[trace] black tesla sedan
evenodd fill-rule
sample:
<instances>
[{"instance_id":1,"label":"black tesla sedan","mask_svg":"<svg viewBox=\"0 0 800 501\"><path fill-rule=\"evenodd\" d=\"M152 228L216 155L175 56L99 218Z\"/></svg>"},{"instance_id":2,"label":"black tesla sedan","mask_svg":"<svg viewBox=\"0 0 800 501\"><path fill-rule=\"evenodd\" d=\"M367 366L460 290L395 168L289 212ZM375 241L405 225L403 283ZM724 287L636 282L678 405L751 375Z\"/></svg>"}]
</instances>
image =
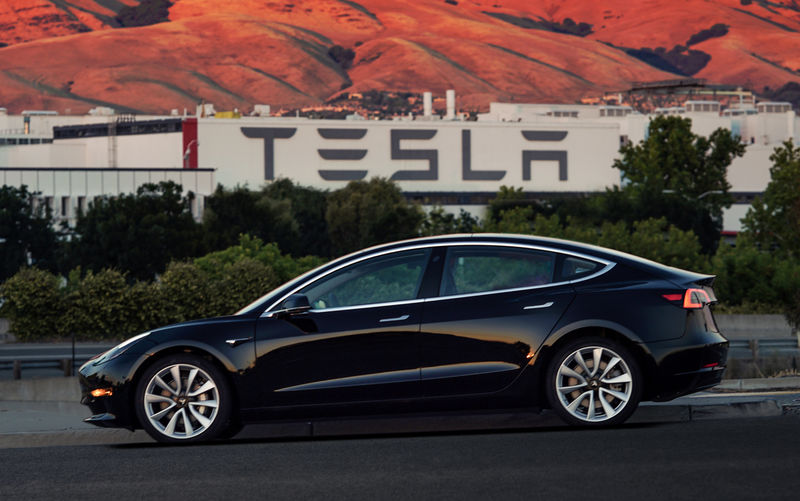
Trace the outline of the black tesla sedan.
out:
<instances>
[{"instance_id":1,"label":"black tesla sedan","mask_svg":"<svg viewBox=\"0 0 800 501\"><path fill-rule=\"evenodd\" d=\"M714 277L672 268L608 249L561 240L514 235L475 234L424 238L377 246L335 260L286 283L232 316L180 323L137 335L85 364L79 371L83 401L94 414L85 421L104 427L143 428L159 442L188 442L233 436L245 422L338 415L523 407L550 407L569 424L589 426L618 424L629 418L641 400L666 400L718 384L726 365L728 342L719 332L709 306L716 300L711 286Z\"/></svg>"}]
</instances>

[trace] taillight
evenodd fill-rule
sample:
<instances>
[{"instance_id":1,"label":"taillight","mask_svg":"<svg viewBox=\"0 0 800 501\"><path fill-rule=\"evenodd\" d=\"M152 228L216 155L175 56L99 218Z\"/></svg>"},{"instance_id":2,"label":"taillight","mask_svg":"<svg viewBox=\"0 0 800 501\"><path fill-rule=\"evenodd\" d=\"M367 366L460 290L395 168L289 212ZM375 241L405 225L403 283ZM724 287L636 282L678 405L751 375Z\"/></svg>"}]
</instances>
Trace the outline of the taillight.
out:
<instances>
[{"instance_id":1,"label":"taillight","mask_svg":"<svg viewBox=\"0 0 800 501\"><path fill-rule=\"evenodd\" d=\"M712 302L708 294L704 289L692 288L686 290L683 294L677 293L667 294L663 294L662 297L667 300L673 302L677 302L682 301L682 307L685 309L697 309L701 308L706 304Z\"/></svg>"},{"instance_id":2,"label":"taillight","mask_svg":"<svg viewBox=\"0 0 800 501\"><path fill-rule=\"evenodd\" d=\"M701 308L707 303L711 302L710 298L706 291L702 289L689 289L685 292L683 306L686 309L692 309Z\"/></svg>"}]
</instances>

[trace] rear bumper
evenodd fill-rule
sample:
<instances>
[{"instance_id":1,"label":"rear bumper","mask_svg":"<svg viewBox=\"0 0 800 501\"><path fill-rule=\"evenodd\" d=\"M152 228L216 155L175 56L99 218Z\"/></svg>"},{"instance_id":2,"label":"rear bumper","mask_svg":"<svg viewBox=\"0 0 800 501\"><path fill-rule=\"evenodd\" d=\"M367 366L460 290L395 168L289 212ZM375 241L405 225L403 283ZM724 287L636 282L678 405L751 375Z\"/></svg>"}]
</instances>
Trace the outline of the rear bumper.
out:
<instances>
[{"instance_id":1,"label":"rear bumper","mask_svg":"<svg viewBox=\"0 0 800 501\"><path fill-rule=\"evenodd\" d=\"M727 362L729 343L719 332L695 332L690 338L660 343L652 343L650 347L656 364L656 374L647 394L647 400L664 401L712 387L721 382Z\"/></svg>"}]
</instances>

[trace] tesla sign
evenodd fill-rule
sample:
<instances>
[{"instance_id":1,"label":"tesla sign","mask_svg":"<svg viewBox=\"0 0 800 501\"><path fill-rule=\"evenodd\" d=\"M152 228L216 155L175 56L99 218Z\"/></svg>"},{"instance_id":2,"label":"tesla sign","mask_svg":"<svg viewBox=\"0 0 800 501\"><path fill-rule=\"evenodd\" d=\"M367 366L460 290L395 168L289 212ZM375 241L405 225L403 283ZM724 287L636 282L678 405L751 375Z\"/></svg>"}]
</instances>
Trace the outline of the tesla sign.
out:
<instances>
[{"instance_id":1,"label":"tesla sign","mask_svg":"<svg viewBox=\"0 0 800 501\"><path fill-rule=\"evenodd\" d=\"M492 191L504 184L539 191L598 191L618 182L619 175L611 168L618 144L619 129L609 125L493 123L469 122L408 122L372 121L355 124L329 120L270 120L268 125L255 121L209 119L200 124L200 165L217 169L217 180L226 185L246 183L256 185L282 177L290 178L301 184L335 188L347 182L379 176L394 180L406 191Z\"/></svg>"}]
</instances>

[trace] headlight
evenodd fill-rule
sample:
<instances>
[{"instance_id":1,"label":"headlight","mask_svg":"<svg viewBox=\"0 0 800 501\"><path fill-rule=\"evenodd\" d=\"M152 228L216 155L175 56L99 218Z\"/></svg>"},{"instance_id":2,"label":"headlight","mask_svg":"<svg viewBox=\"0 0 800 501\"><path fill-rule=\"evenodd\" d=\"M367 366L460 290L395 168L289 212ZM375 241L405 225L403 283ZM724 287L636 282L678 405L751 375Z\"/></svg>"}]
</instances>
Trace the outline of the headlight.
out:
<instances>
[{"instance_id":1,"label":"headlight","mask_svg":"<svg viewBox=\"0 0 800 501\"><path fill-rule=\"evenodd\" d=\"M102 364L120 356L141 339L150 334L150 331L149 331L128 339L99 356L99 358L93 363L96 365Z\"/></svg>"}]
</instances>

